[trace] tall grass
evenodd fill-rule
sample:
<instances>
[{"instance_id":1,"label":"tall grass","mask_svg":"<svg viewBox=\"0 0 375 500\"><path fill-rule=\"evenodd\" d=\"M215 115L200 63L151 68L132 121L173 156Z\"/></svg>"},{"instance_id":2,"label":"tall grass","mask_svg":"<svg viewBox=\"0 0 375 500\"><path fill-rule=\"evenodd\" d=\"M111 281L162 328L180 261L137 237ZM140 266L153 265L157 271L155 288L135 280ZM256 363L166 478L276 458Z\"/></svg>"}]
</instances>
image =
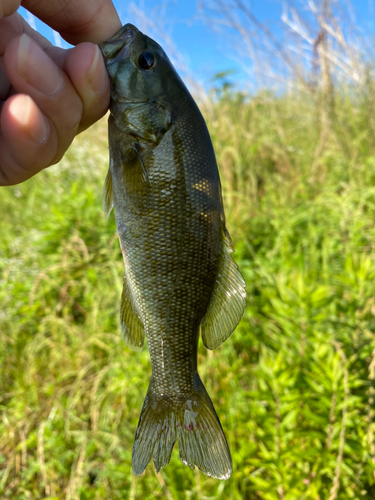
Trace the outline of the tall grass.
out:
<instances>
[{"instance_id":1,"label":"tall grass","mask_svg":"<svg viewBox=\"0 0 375 500\"><path fill-rule=\"evenodd\" d=\"M60 164L19 186L1 189L0 290L0 491L3 499L95 500L104 499L180 499L221 498L237 500L324 499L374 498L375 491L374 392L375 368L375 142L372 91L337 94L334 121L321 145L321 123L315 101L296 92L280 96L264 91L251 98L229 92L203 109L211 132L221 173L228 226L235 244L236 259L247 282L248 300L243 320L229 339L214 352L199 348L199 369L226 431L234 462L233 476L226 482L211 479L182 465L175 450L170 464L157 475L152 466L137 480L131 474L131 452L137 421L151 372L147 348L141 353L130 352L121 339L118 322L123 266L113 216L107 223L101 209L101 190L107 166L106 125L103 121L78 138Z\"/></svg>"}]
</instances>

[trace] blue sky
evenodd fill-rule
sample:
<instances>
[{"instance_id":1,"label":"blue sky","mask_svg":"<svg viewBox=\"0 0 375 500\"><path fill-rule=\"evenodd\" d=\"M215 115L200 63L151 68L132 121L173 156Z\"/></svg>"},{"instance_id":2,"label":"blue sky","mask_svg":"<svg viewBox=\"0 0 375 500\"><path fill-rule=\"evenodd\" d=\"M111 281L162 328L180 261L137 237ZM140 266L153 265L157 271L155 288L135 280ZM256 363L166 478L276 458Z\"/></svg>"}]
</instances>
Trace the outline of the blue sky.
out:
<instances>
[{"instance_id":1,"label":"blue sky","mask_svg":"<svg viewBox=\"0 0 375 500\"><path fill-rule=\"evenodd\" d=\"M241 56L241 47L233 46L228 38L217 33L213 28L213 17L221 17L209 11L205 22L199 13L196 0L140 0L133 2L115 0L114 2L123 23L131 22L158 41L167 50L175 50L174 54L168 54L176 61L175 55L180 59L180 63L184 64L192 77L201 82L205 89L209 88L216 73L223 71L232 70L233 74L229 77L232 81L245 82L250 78L247 71L252 63L245 56ZM283 33L281 29L282 0L244 0L254 15L272 34L276 38L282 42ZM355 23L368 40L375 34L375 0L354 0L352 14L355 18ZM31 23L35 23L36 29L53 42L64 47L69 46L37 19L31 17L22 7L19 12ZM345 0L330 0L334 9L339 9L348 4ZM294 0L294 4L301 10L302 0ZM153 31L148 23L154 23L156 27ZM139 16L140 11L144 14L143 21ZM293 0L289 0L289 5L293 5ZM165 42L166 35L170 42ZM204 5L209 2L203 1Z\"/></svg>"}]
</instances>

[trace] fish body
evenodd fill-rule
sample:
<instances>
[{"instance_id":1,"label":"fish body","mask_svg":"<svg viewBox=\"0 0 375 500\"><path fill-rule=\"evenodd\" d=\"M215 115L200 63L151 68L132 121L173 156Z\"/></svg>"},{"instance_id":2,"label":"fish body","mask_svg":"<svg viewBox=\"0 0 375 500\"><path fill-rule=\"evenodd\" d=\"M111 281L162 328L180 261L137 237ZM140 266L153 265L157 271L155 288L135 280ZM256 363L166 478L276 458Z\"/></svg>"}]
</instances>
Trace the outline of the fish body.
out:
<instances>
[{"instance_id":1,"label":"fish body","mask_svg":"<svg viewBox=\"0 0 375 500\"><path fill-rule=\"evenodd\" d=\"M157 471L169 462L174 443L178 441L181 460L191 467L196 466L207 475L223 479L228 478L232 470L231 456L224 433L211 401L199 377L197 369L197 353L199 333L206 348L214 349L230 335L242 316L245 303L245 284L231 255L232 249L223 211L219 176L214 151L205 122L196 104L161 47L132 25L127 24L113 37L101 46L111 83L111 99L109 123L110 166L104 189L104 209L107 217L114 206L119 238L125 265L124 285L121 301L121 323L123 338L132 349L141 349L146 335L150 353L152 375L137 429L133 448L132 465L135 475L141 474L152 459Z\"/></svg>"}]
</instances>

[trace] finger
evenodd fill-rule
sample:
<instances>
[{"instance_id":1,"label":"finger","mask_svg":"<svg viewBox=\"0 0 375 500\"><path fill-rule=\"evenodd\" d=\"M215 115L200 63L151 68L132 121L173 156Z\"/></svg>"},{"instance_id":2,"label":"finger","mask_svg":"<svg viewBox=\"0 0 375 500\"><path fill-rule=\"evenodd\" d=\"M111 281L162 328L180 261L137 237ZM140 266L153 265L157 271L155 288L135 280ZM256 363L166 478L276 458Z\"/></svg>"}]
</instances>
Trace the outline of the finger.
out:
<instances>
[{"instance_id":1,"label":"finger","mask_svg":"<svg viewBox=\"0 0 375 500\"><path fill-rule=\"evenodd\" d=\"M72 49L66 50L56 47L51 46L46 48L45 51L51 58L57 66L67 74L77 93L81 100L82 106L82 116L77 131L78 134L90 126L103 116L107 111L109 106L110 92L110 83L101 52L98 46L88 42L80 44Z\"/></svg>"},{"instance_id":2,"label":"finger","mask_svg":"<svg viewBox=\"0 0 375 500\"><path fill-rule=\"evenodd\" d=\"M49 120L51 128L56 131L58 141L56 153L49 164L59 161L77 133L82 114L82 102L68 77L42 49L25 34L20 37L13 39L6 50L4 56L4 63L9 80L16 91L30 96L41 112ZM63 54L64 50L59 52Z\"/></svg>"},{"instance_id":3,"label":"finger","mask_svg":"<svg viewBox=\"0 0 375 500\"><path fill-rule=\"evenodd\" d=\"M0 97L0 101L4 101L10 94L9 93L11 89L10 83L5 71L4 64L3 55L8 45L9 45L13 38L22 35L22 33L27 33L32 38L45 50L51 48L52 44L40 34L31 28L19 14L17 13L5 18L0 18Z\"/></svg>"},{"instance_id":4,"label":"finger","mask_svg":"<svg viewBox=\"0 0 375 500\"><path fill-rule=\"evenodd\" d=\"M26 180L50 164L56 154L57 146L57 135L47 118L43 115L30 97L22 94L18 94L8 99L2 108L0 124L1 128L0 143L0 185L13 185Z\"/></svg>"},{"instance_id":5,"label":"finger","mask_svg":"<svg viewBox=\"0 0 375 500\"><path fill-rule=\"evenodd\" d=\"M29 35L32 38L44 49L53 45L50 42L36 31L30 27L23 17L16 13L14 14L0 19L0 55L3 55L7 46L8 46L12 39L25 33Z\"/></svg>"},{"instance_id":6,"label":"finger","mask_svg":"<svg viewBox=\"0 0 375 500\"><path fill-rule=\"evenodd\" d=\"M8 16L16 12L19 7L21 3L21 0L0 0L0 18Z\"/></svg>"},{"instance_id":7,"label":"finger","mask_svg":"<svg viewBox=\"0 0 375 500\"><path fill-rule=\"evenodd\" d=\"M35 0L25 0L21 3L24 7L59 33L65 40L74 45L86 41L100 43L114 35L121 27L121 22L111 0L72 0L63 4L63 7L61 0L51 0L43 2L35 2Z\"/></svg>"},{"instance_id":8,"label":"finger","mask_svg":"<svg viewBox=\"0 0 375 500\"><path fill-rule=\"evenodd\" d=\"M110 97L110 87L108 74L105 68L104 61L98 46L90 43L81 43L71 51L65 61L64 68L80 97L82 102L83 107L82 116L78 131L79 132L83 131L104 115L108 109Z\"/></svg>"}]
</instances>

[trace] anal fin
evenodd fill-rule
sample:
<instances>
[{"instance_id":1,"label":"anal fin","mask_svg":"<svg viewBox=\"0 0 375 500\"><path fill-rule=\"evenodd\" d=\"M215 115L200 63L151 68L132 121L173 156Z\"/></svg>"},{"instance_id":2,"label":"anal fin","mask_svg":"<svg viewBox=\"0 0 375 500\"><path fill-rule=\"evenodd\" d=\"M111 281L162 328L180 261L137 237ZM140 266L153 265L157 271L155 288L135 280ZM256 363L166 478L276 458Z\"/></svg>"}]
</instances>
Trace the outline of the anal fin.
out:
<instances>
[{"instance_id":1,"label":"anal fin","mask_svg":"<svg viewBox=\"0 0 375 500\"><path fill-rule=\"evenodd\" d=\"M130 289L126 279L126 275L124 275L123 288L121 299L120 318L122 336L126 343L132 350L139 351L142 349L144 343L145 333L143 324L140 318Z\"/></svg>"},{"instance_id":2,"label":"anal fin","mask_svg":"<svg viewBox=\"0 0 375 500\"><path fill-rule=\"evenodd\" d=\"M236 263L231 256L233 249L229 235L223 228L223 240L221 252L219 259L218 272L215 285L207 311L200 325L200 332L204 346L212 351L228 338L239 322L244 312L246 295L245 283Z\"/></svg>"}]
</instances>

